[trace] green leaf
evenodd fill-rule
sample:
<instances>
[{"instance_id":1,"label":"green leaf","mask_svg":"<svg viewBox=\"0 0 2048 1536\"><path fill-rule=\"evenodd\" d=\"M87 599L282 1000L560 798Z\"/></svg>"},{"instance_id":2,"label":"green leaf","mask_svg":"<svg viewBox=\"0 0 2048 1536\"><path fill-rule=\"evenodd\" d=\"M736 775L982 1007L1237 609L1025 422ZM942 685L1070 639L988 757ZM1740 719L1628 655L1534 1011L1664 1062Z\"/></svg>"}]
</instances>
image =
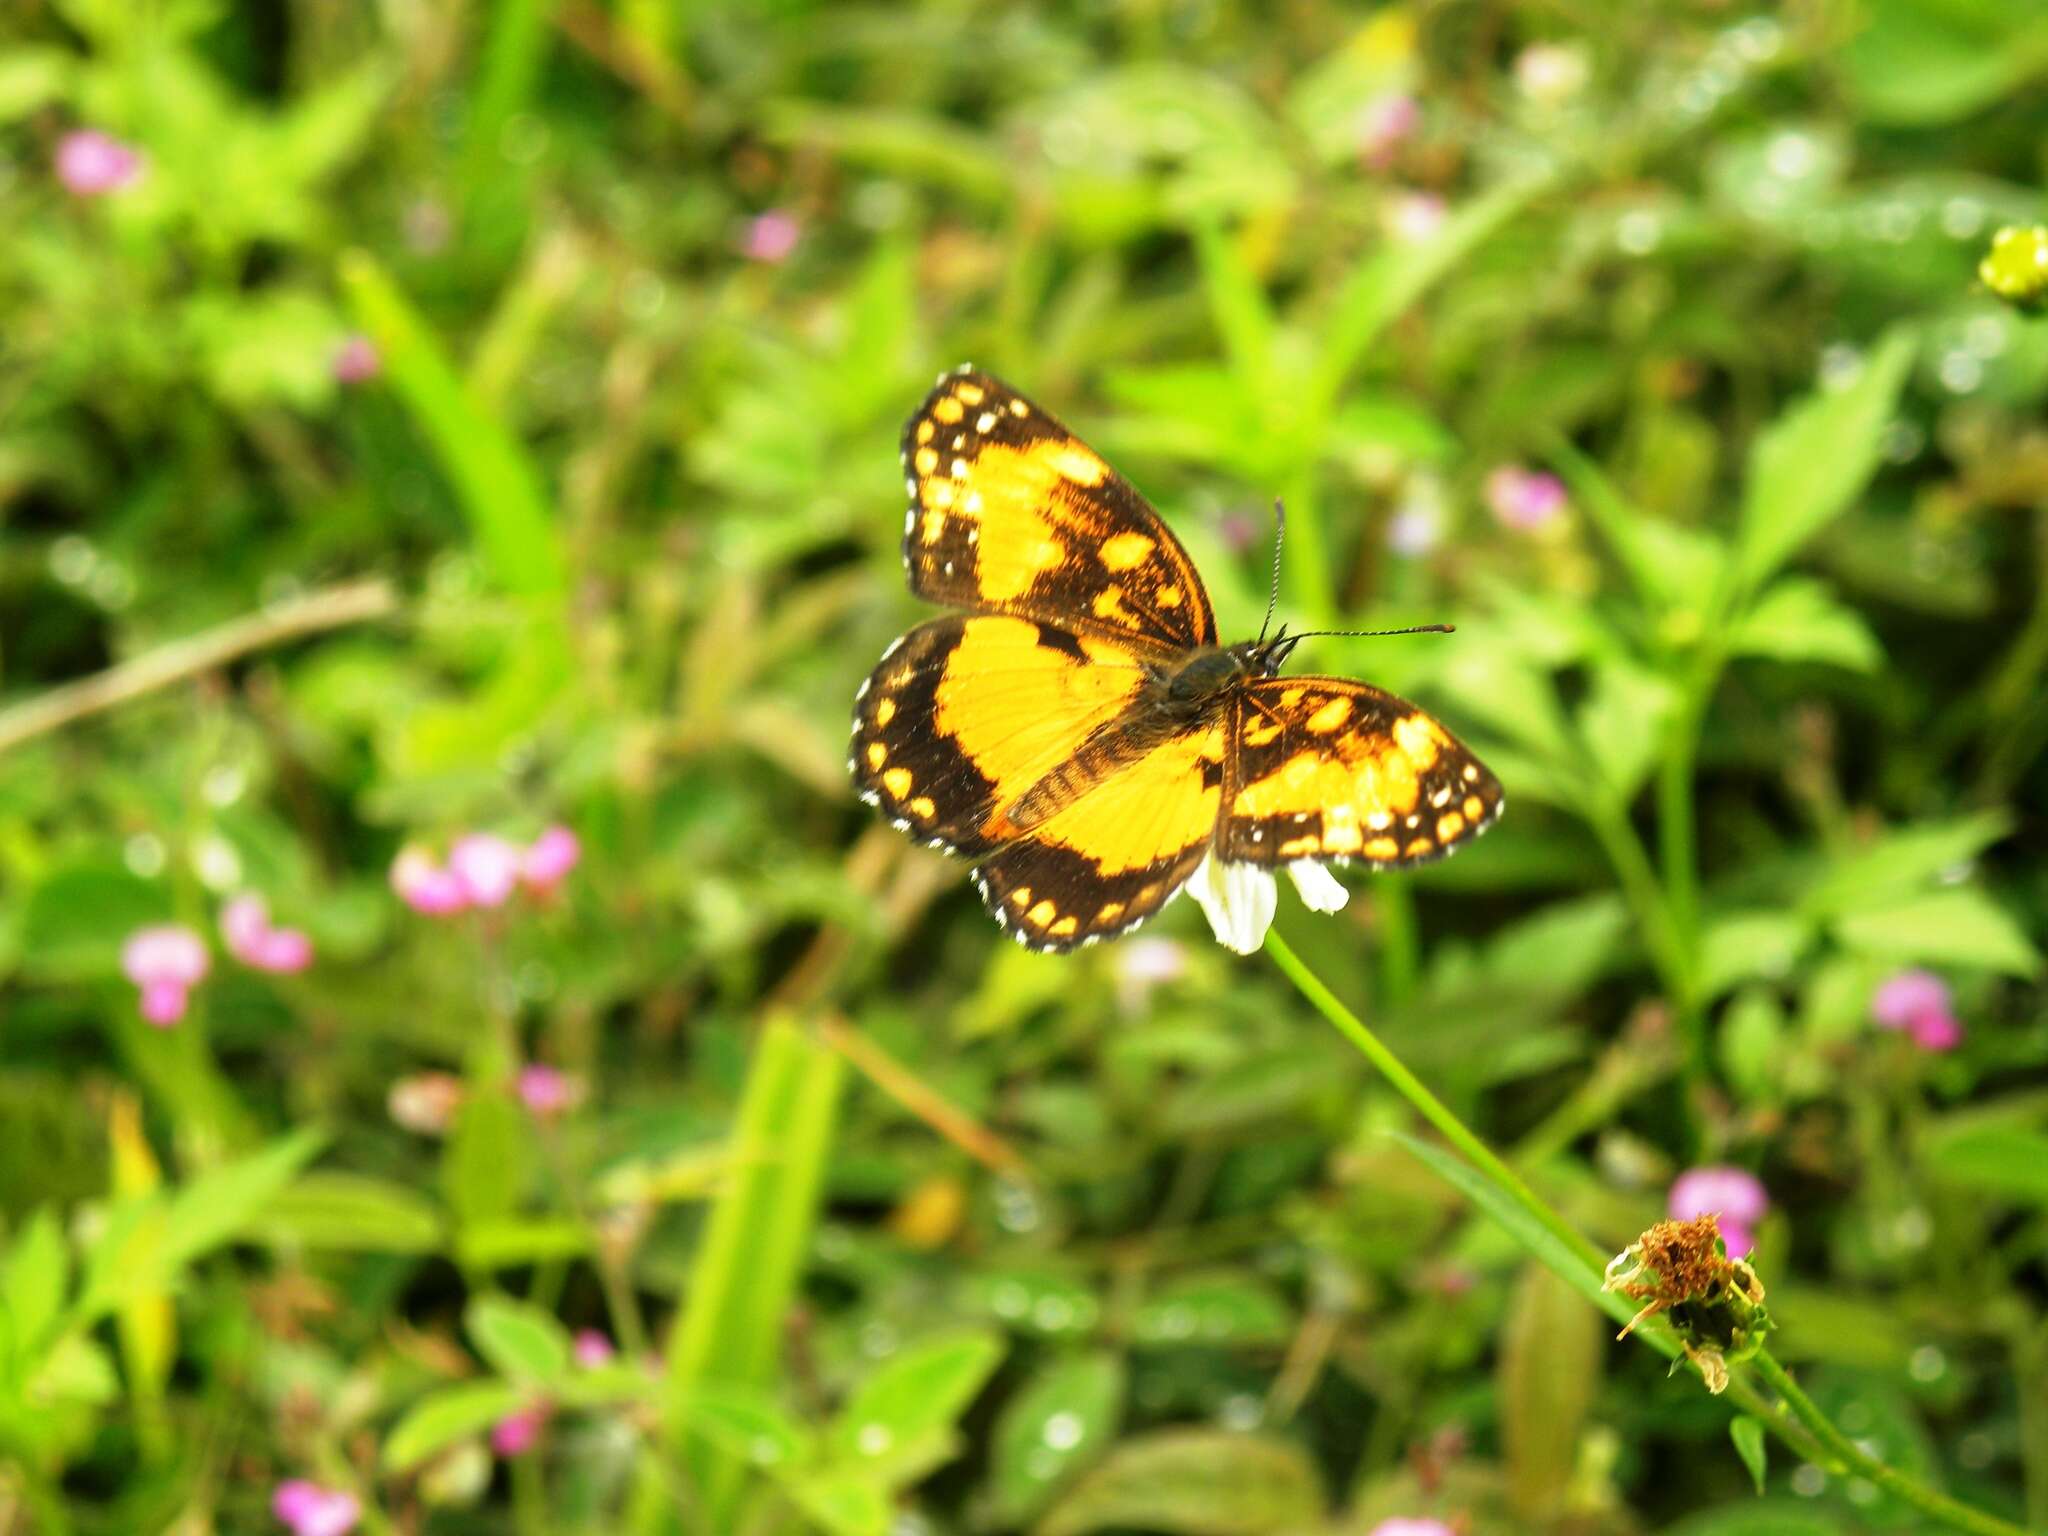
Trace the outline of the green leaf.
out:
<instances>
[{"instance_id":1,"label":"green leaf","mask_svg":"<svg viewBox=\"0 0 2048 1536\"><path fill-rule=\"evenodd\" d=\"M1775 993L1769 988L1755 987L1744 990L1732 1001L1720 1020L1717 1037L1719 1060L1731 1086L1744 1103L1769 1103L1782 1096L1784 1085L1782 1070L1786 1036L1784 1013Z\"/></svg>"},{"instance_id":2,"label":"green leaf","mask_svg":"<svg viewBox=\"0 0 2048 1536\"><path fill-rule=\"evenodd\" d=\"M2048 1133L2018 1128L1989 1127L1964 1130L1931 1142L1924 1150L1924 1162L1931 1173L1948 1183L2034 1205L2048 1206Z\"/></svg>"},{"instance_id":3,"label":"green leaf","mask_svg":"<svg viewBox=\"0 0 2048 1536\"><path fill-rule=\"evenodd\" d=\"M1850 1529L1829 1516L1812 1510L1807 1503L1788 1500L1775 1500L1726 1508L1703 1511L1662 1529L1658 1536L1845 1536ZM1853 1529L1862 1536L1866 1528L1859 1522Z\"/></svg>"},{"instance_id":4,"label":"green leaf","mask_svg":"<svg viewBox=\"0 0 2048 1536\"><path fill-rule=\"evenodd\" d=\"M0 124L19 122L60 97L70 88L74 65L73 57L67 50L51 47L12 46L0 58Z\"/></svg>"},{"instance_id":5,"label":"green leaf","mask_svg":"<svg viewBox=\"0 0 2048 1536\"><path fill-rule=\"evenodd\" d=\"M1757 1494L1762 1495L1766 1485L1768 1452L1764 1425L1754 1417L1745 1414L1734 1416L1729 1425L1730 1436L1738 1455L1751 1475Z\"/></svg>"},{"instance_id":6,"label":"green leaf","mask_svg":"<svg viewBox=\"0 0 2048 1536\"><path fill-rule=\"evenodd\" d=\"M523 1196L530 1175L533 1142L524 1114L508 1092L479 1091L467 1094L443 1151L440 1174L443 1191L462 1229L509 1217Z\"/></svg>"},{"instance_id":7,"label":"green leaf","mask_svg":"<svg viewBox=\"0 0 2048 1536\"><path fill-rule=\"evenodd\" d=\"M1863 24L1842 48L1840 59L1844 81L1860 115L1877 124L1928 126L1951 123L1976 113L2021 90L2027 80L2048 68L2048 29L2027 7L1958 5L1951 0L1865 0Z\"/></svg>"},{"instance_id":8,"label":"green leaf","mask_svg":"<svg viewBox=\"0 0 2048 1536\"><path fill-rule=\"evenodd\" d=\"M1305 415L1309 421L1327 422L1352 372L1371 343L1434 284L1459 264L1476 246L1508 222L1552 182L1547 174L1507 180L1461 206L1430 239L1414 242L1386 241L1354 268L1337 293L1330 312L1319 327L1320 347L1305 388Z\"/></svg>"},{"instance_id":9,"label":"green leaf","mask_svg":"<svg viewBox=\"0 0 2048 1536\"><path fill-rule=\"evenodd\" d=\"M218 1167L179 1187L165 1203L157 1276L166 1279L208 1251L238 1237L262 1216L288 1185L301 1166L318 1153L326 1138L319 1131L303 1130L279 1140L257 1152Z\"/></svg>"},{"instance_id":10,"label":"green leaf","mask_svg":"<svg viewBox=\"0 0 2048 1536\"><path fill-rule=\"evenodd\" d=\"M965 1330L920 1340L874 1371L841 1409L830 1434L830 1446L839 1456L881 1459L949 1428L981 1389L1002 1358L1006 1347L1001 1336L989 1330Z\"/></svg>"},{"instance_id":11,"label":"green leaf","mask_svg":"<svg viewBox=\"0 0 2048 1536\"><path fill-rule=\"evenodd\" d=\"M1924 824L1886 833L1861 850L1830 861L1802 904L1809 914L1821 918L1893 904L1896 898L1960 867L2012 832L2012 819L2004 812L1993 810L1950 822Z\"/></svg>"},{"instance_id":12,"label":"green leaf","mask_svg":"<svg viewBox=\"0 0 2048 1536\"><path fill-rule=\"evenodd\" d=\"M558 634L564 615L560 606L567 587L566 557L538 468L507 428L476 401L411 303L369 253L352 250L341 258L339 276L359 323L376 345L391 384L424 430L457 494L488 570L506 592L538 600L533 616L539 629Z\"/></svg>"},{"instance_id":13,"label":"green leaf","mask_svg":"<svg viewBox=\"0 0 2048 1536\"><path fill-rule=\"evenodd\" d=\"M786 1487L804 1514L818 1527L834 1536L886 1536L894 1513L888 1488L874 1473L857 1468L835 1467L791 1480Z\"/></svg>"},{"instance_id":14,"label":"green leaf","mask_svg":"<svg viewBox=\"0 0 2048 1536\"><path fill-rule=\"evenodd\" d=\"M0 1381L26 1378L51 1326L58 1318L69 1282L69 1254L53 1210L42 1206L20 1227L0 1266Z\"/></svg>"},{"instance_id":15,"label":"green leaf","mask_svg":"<svg viewBox=\"0 0 2048 1536\"><path fill-rule=\"evenodd\" d=\"M1755 590L1818 531L1850 508L1879 462L1883 432L1891 418L1917 343L1913 332L1901 326L1888 333L1872 351L1854 381L1837 390L1810 396L1793 405L1760 435L1751 455L1738 536L1737 574L1744 589Z\"/></svg>"},{"instance_id":16,"label":"green leaf","mask_svg":"<svg viewBox=\"0 0 2048 1536\"><path fill-rule=\"evenodd\" d=\"M1577 723L1590 755L1613 790L1624 801L1631 800L1649 773L1676 699L1676 690L1667 679L1618 656L1603 660L1595 667L1590 694L1580 709Z\"/></svg>"},{"instance_id":17,"label":"green leaf","mask_svg":"<svg viewBox=\"0 0 2048 1536\"><path fill-rule=\"evenodd\" d=\"M1602 1358L1608 1344L1598 1314L1586 1310L1570 1283L1539 1262L1526 1264L1517 1280L1503 1334L1498 1379L1498 1397L1510 1499L1516 1512L1533 1527L1544 1522L1559 1508L1578 1461L1581 1432L1600 1381Z\"/></svg>"},{"instance_id":18,"label":"green leaf","mask_svg":"<svg viewBox=\"0 0 2048 1536\"><path fill-rule=\"evenodd\" d=\"M1211 318L1229 356L1234 379L1240 389L1263 390L1270 375L1276 323L1263 288L1245 261L1238 244L1211 220L1196 225L1195 245Z\"/></svg>"},{"instance_id":19,"label":"green leaf","mask_svg":"<svg viewBox=\"0 0 2048 1536\"><path fill-rule=\"evenodd\" d=\"M1826 663L1861 672L1874 672L1884 661L1881 646L1858 612L1839 601L1824 583L1805 577L1787 577L1771 585L1732 626L1728 644L1731 655L1766 657L1782 661Z\"/></svg>"},{"instance_id":20,"label":"green leaf","mask_svg":"<svg viewBox=\"0 0 2048 1536\"><path fill-rule=\"evenodd\" d=\"M1131 1337L1136 1344L1159 1346L1203 1345L1212 1346L1284 1343L1293 1333L1293 1319L1288 1307L1271 1288L1245 1276L1226 1274L1183 1278L1167 1283L1138 1308L1131 1321Z\"/></svg>"},{"instance_id":21,"label":"green leaf","mask_svg":"<svg viewBox=\"0 0 2048 1536\"><path fill-rule=\"evenodd\" d=\"M2020 977L2033 977L2041 970L2041 956L2016 922L1987 896L1971 888L1933 892L1882 908L1845 914L1834 921L1833 933L1845 947L1900 964L1918 962L1981 967Z\"/></svg>"},{"instance_id":22,"label":"green leaf","mask_svg":"<svg viewBox=\"0 0 2048 1536\"><path fill-rule=\"evenodd\" d=\"M1024 1385L1005 1406L994 1427L991 1454L990 1487L996 1519L1002 1524L1020 1524L1039 1511L1060 1485L1099 1454L1113 1440L1121 1420L1127 1373L1121 1358L1104 1350L1055 1359Z\"/></svg>"},{"instance_id":23,"label":"green leaf","mask_svg":"<svg viewBox=\"0 0 2048 1536\"><path fill-rule=\"evenodd\" d=\"M464 1267L482 1270L497 1270L579 1258L591 1252L592 1242L588 1227L568 1218L531 1218L509 1217L464 1224L456 1235L456 1258Z\"/></svg>"},{"instance_id":24,"label":"green leaf","mask_svg":"<svg viewBox=\"0 0 2048 1536\"><path fill-rule=\"evenodd\" d=\"M746 1078L732 1139L732 1179L713 1205L697 1249L686 1289L689 1303L671 1337L665 1433L682 1458L716 1526L727 1526L745 1479L746 1463L689 1424L686 1406L696 1392L738 1386L764 1387L774 1379L789 1308L814 1224L826 1160L832 1147L843 1060L786 1021L774 1021L760 1032Z\"/></svg>"},{"instance_id":25,"label":"green leaf","mask_svg":"<svg viewBox=\"0 0 2048 1536\"><path fill-rule=\"evenodd\" d=\"M1787 978L1810 939L1810 924L1797 914L1771 910L1725 912L1711 919L1703 932L1699 982L1704 1000L1711 1000L1742 981L1750 979L1781 980Z\"/></svg>"},{"instance_id":26,"label":"green leaf","mask_svg":"<svg viewBox=\"0 0 2048 1536\"><path fill-rule=\"evenodd\" d=\"M386 1470L393 1473L404 1473L458 1441L483 1432L502 1419L528 1406L533 1400L532 1389L501 1381L463 1383L443 1389L421 1400L401 1418L384 1443L382 1459Z\"/></svg>"},{"instance_id":27,"label":"green leaf","mask_svg":"<svg viewBox=\"0 0 2048 1536\"><path fill-rule=\"evenodd\" d=\"M1181 1536L1253 1536L1317 1524L1323 1513L1323 1494L1312 1462L1298 1446L1272 1437L1195 1429L1159 1431L1123 1442L1061 1498L1036 1528L1036 1536L1076 1536L1108 1528L1134 1527Z\"/></svg>"},{"instance_id":28,"label":"green leaf","mask_svg":"<svg viewBox=\"0 0 2048 1536\"><path fill-rule=\"evenodd\" d=\"M446 1237L441 1213L434 1203L404 1185L359 1174L321 1171L305 1174L277 1196L264 1215L263 1230L269 1240L306 1247L361 1252L425 1254L439 1251Z\"/></svg>"},{"instance_id":29,"label":"green leaf","mask_svg":"<svg viewBox=\"0 0 2048 1536\"><path fill-rule=\"evenodd\" d=\"M796 1468L810 1461L816 1453L815 1438L807 1428L784 1412L766 1391L737 1386L706 1386L693 1391L679 1406L685 1421L735 1458L764 1469Z\"/></svg>"},{"instance_id":30,"label":"green leaf","mask_svg":"<svg viewBox=\"0 0 2048 1536\"><path fill-rule=\"evenodd\" d=\"M465 1325L480 1355L501 1375L517 1380L546 1384L568 1374L573 1346L566 1329L552 1314L502 1295L481 1295L472 1300L466 1312Z\"/></svg>"}]
</instances>

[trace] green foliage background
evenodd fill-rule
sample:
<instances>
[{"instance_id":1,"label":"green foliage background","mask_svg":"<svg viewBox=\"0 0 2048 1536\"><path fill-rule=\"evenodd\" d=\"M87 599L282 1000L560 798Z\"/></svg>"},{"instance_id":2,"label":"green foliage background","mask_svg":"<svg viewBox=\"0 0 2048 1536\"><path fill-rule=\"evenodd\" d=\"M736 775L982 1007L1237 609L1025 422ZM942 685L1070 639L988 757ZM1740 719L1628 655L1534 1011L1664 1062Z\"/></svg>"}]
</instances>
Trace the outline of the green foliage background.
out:
<instances>
[{"instance_id":1,"label":"green foliage background","mask_svg":"<svg viewBox=\"0 0 2048 1536\"><path fill-rule=\"evenodd\" d=\"M1455 620L1453 640L1317 641L1311 661L1426 700L1501 773L1511 809L1479 846L1317 918L1284 899L1279 927L1322 977L1574 1224L1612 1251L1661 1214L1676 1171L1726 1161L1759 1173L1775 1199L1758 1250L1784 1357L1846 1431L1911 1473L2010 1518L2048 1524L2048 1026L2037 941L2048 915L2048 327L1982 292L1974 268L1996 227L2042 217L2048 29L2038 8L1981 0L962 5L17 0L0 19L0 1121L0 1532L261 1531L280 1478L355 1489L371 1532L1361 1532L1398 1514L1489 1532L1819 1533L1931 1529L1869 1485L1730 1435L1730 1409L1630 1345L1400 1142L1414 1119L1264 963L1225 955L1182 902L1138 942L1047 960L1003 944L955 866L909 846L852 801L841 762L852 691L887 641L922 615L900 579L897 427L938 370L971 357L1067 418L1155 499L1198 558L1229 634L1257 627L1271 497L1288 501L1287 617L1348 626ZM557 902L446 923L409 912L385 880L399 845L563 821L586 857ZM296 978L216 966L176 1030L144 1026L117 952L144 922L213 923L241 888L313 935L319 961ZM375 616L182 667L178 641L366 578ZM1870 1026L1874 988L1905 964L1941 973L1968 1035L1940 1056ZM60 136L89 125L141 149L143 178L107 198L70 196L51 170ZM160 685L57 729L21 730L57 687L132 657L164 667ZM1570 509L1538 534L1502 527L1480 489L1503 462L1560 473ZM393 1083L435 1069L463 1077L465 1105L439 1139L393 1123ZM584 1103L538 1125L508 1087L529 1059L574 1072ZM494 1464L484 1432L535 1402L552 1407L539 1451ZM1361 151L1365 114L1397 94L1420 104L1416 133L1381 157ZM751 219L794 220L787 260L749 258ZM572 1365L571 1328L630 1345L613 1366ZM360 331L383 371L346 386L333 358ZM1388 536L1420 508L1434 547Z\"/></svg>"}]
</instances>

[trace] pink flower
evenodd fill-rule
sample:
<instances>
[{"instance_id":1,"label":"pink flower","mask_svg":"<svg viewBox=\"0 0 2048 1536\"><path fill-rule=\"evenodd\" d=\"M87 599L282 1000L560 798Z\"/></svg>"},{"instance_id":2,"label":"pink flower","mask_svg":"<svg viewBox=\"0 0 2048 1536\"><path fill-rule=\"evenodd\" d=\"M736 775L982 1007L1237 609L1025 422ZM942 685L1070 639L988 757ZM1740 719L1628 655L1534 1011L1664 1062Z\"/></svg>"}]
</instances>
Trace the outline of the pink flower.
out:
<instances>
[{"instance_id":1,"label":"pink flower","mask_svg":"<svg viewBox=\"0 0 2048 1536\"><path fill-rule=\"evenodd\" d=\"M276 973L296 973L310 966L313 956L310 938L301 930L272 926L265 898L252 892L235 897L223 909L219 920L223 939L231 956L252 969Z\"/></svg>"},{"instance_id":2,"label":"pink flower","mask_svg":"<svg viewBox=\"0 0 2048 1536\"><path fill-rule=\"evenodd\" d=\"M800 237L801 227L794 215L778 210L770 210L749 221L741 249L748 259L768 264L780 264L792 253Z\"/></svg>"},{"instance_id":3,"label":"pink flower","mask_svg":"<svg viewBox=\"0 0 2048 1536\"><path fill-rule=\"evenodd\" d=\"M1710 1213L1718 1215L1720 1231L1730 1257L1743 1257L1754 1250L1754 1226L1765 1216L1771 1203L1763 1183L1746 1170L1728 1165L1710 1165L1687 1170L1671 1185L1667 1212L1674 1220L1690 1220Z\"/></svg>"},{"instance_id":4,"label":"pink flower","mask_svg":"<svg viewBox=\"0 0 2048 1536\"><path fill-rule=\"evenodd\" d=\"M344 339L334 353L330 366L334 378L345 386L365 383L377 377L382 371L382 356L368 337L359 333L352 333Z\"/></svg>"},{"instance_id":5,"label":"pink flower","mask_svg":"<svg viewBox=\"0 0 2048 1536\"><path fill-rule=\"evenodd\" d=\"M1441 196L1426 192L1406 192L1397 197L1388 205L1384 215L1387 231L1392 238L1403 243L1414 244L1428 240L1442 228L1448 216L1448 206Z\"/></svg>"},{"instance_id":6,"label":"pink flower","mask_svg":"<svg viewBox=\"0 0 2048 1536\"><path fill-rule=\"evenodd\" d=\"M55 175L73 195L81 197L105 196L137 183L145 171L143 157L137 149L97 129L82 129L65 134L58 144L54 159Z\"/></svg>"},{"instance_id":7,"label":"pink flower","mask_svg":"<svg viewBox=\"0 0 2048 1536\"><path fill-rule=\"evenodd\" d=\"M1956 1048L1963 1039L1963 1027L1954 1015L1951 992L1939 977L1923 969L1907 969L1892 976L1879 987L1872 1000L1871 1011L1874 1022L1882 1029L1901 1030L1909 1034L1921 1049L1931 1052L1944 1052Z\"/></svg>"},{"instance_id":8,"label":"pink flower","mask_svg":"<svg viewBox=\"0 0 2048 1536\"><path fill-rule=\"evenodd\" d=\"M402 1078L393 1083L387 1096L387 1109L393 1121L401 1127L420 1135L439 1136L447 1132L466 1095L465 1085L461 1079L445 1072L426 1072Z\"/></svg>"},{"instance_id":9,"label":"pink flower","mask_svg":"<svg viewBox=\"0 0 2048 1536\"><path fill-rule=\"evenodd\" d=\"M390 883L400 899L417 911L430 916L440 916L459 912L469 905L471 898L468 887L458 875L441 865L423 849L409 845L397 855L390 872Z\"/></svg>"},{"instance_id":10,"label":"pink flower","mask_svg":"<svg viewBox=\"0 0 2048 1536\"><path fill-rule=\"evenodd\" d=\"M557 824L548 826L520 856L519 879L531 891L537 894L551 894L580 861L580 841L568 827Z\"/></svg>"},{"instance_id":11,"label":"pink flower","mask_svg":"<svg viewBox=\"0 0 2048 1536\"><path fill-rule=\"evenodd\" d=\"M189 991L208 974L211 959L199 934L180 924L148 926L131 933L121 951L122 972L140 989L140 1013L145 1020L160 1028L174 1024L186 1013Z\"/></svg>"},{"instance_id":12,"label":"pink flower","mask_svg":"<svg viewBox=\"0 0 2048 1536\"><path fill-rule=\"evenodd\" d=\"M590 1369L602 1366L616 1358L617 1351L607 1336L596 1329L582 1329L574 1337L572 1355L575 1362L579 1367Z\"/></svg>"},{"instance_id":13,"label":"pink flower","mask_svg":"<svg viewBox=\"0 0 2048 1536\"><path fill-rule=\"evenodd\" d=\"M1357 141L1361 159L1371 169L1382 172L1391 165L1400 148L1415 132L1421 121L1421 107L1414 97L1406 94L1392 94L1375 99L1360 112L1357 123Z\"/></svg>"},{"instance_id":14,"label":"pink flower","mask_svg":"<svg viewBox=\"0 0 2048 1536\"><path fill-rule=\"evenodd\" d=\"M1496 519L1504 526L1521 531L1533 531L1549 525L1563 513L1566 505L1566 493L1562 482L1553 474L1528 471L1516 465L1503 465L1490 473L1485 483L1485 498Z\"/></svg>"},{"instance_id":15,"label":"pink flower","mask_svg":"<svg viewBox=\"0 0 2048 1536\"><path fill-rule=\"evenodd\" d=\"M537 1116L547 1118L566 1112L582 1099L581 1085L574 1079L555 1068L542 1064L531 1064L521 1069L516 1081L517 1094L528 1110Z\"/></svg>"},{"instance_id":16,"label":"pink flower","mask_svg":"<svg viewBox=\"0 0 2048 1536\"><path fill-rule=\"evenodd\" d=\"M469 904L481 907L496 908L506 901L518 883L522 860L521 850L507 839L491 833L472 833L458 839L450 849L447 866L459 882Z\"/></svg>"},{"instance_id":17,"label":"pink flower","mask_svg":"<svg viewBox=\"0 0 2048 1536\"><path fill-rule=\"evenodd\" d=\"M1452 1527L1440 1521L1424 1518L1395 1517L1380 1522L1372 1528L1368 1536L1457 1536Z\"/></svg>"},{"instance_id":18,"label":"pink flower","mask_svg":"<svg viewBox=\"0 0 2048 1536\"><path fill-rule=\"evenodd\" d=\"M327 1489L304 1479L293 1479L280 1484L274 1494L272 1508L277 1519L291 1529L295 1536L343 1536L357 1525L361 1512L358 1500L346 1491Z\"/></svg>"},{"instance_id":19,"label":"pink flower","mask_svg":"<svg viewBox=\"0 0 2048 1536\"><path fill-rule=\"evenodd\" d=\"M521 1456L532 1450L538 1442L547 1417L545 1405L536 1405L516 1412L498 1421L491 1430L490 1441L493 1451L500 1457L509 1459Z\"/></svg>"}]
</instances>

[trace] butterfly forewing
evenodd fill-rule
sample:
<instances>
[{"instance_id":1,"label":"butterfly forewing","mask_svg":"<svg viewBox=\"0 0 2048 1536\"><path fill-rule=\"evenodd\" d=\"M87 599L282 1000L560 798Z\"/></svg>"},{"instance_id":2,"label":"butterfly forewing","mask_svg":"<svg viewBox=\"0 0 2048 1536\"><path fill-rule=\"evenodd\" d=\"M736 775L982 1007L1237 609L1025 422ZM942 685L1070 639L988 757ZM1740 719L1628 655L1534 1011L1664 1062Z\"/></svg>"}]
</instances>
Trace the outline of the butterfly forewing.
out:
<instances>
[{"instance_id":1,"label":"butterfly forewing","mask_svg":"<svg viewBox=\"0 0 2048 1536\"><path fill-rule=\"evenodd\" d=\"M1095 452L1048 414L986 373L964 368L943 378L904 428L903 457L910 499L903 545L910 586L919 596L954 607L1041 619L1073 632L1124 636L1136 648L1161 656L1215 642L1214 621L1204 587L1185 551L1149 504Z\"/></svg>"},{"instance_id":2,"label":"butterfly forewing","mask_svg":"<svg viewBox=\"0 0 2048 1536\"><path fill-rule=\"evenodd\" d=\"M1231 798L1217 833L1218 854L1227 861L1273 864L1302 859L1356 859L1378 866L1394 867L1440 858L1492 824L1504 800L1498 780L1442 725L1407 701L1363 683L1321 675L1261 679L1243 684L1233 707Z\"/></svg>"}]
</instances>

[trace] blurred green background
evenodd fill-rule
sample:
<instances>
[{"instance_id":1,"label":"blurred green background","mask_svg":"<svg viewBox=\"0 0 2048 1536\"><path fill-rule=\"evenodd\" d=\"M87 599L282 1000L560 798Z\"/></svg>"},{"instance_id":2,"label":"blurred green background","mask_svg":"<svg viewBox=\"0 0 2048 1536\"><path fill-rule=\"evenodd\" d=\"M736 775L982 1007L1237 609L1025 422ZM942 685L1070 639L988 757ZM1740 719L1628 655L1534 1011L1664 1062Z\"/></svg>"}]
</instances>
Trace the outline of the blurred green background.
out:
<instances>
[{"instance_id":1,"label":"blurred green background","mask_svg":"<svg viewBox=\"0 0 2048 1536\"><path fill-rule=\"evenodd\" d=\"M1805 1462L1635 1346L1390 1134L1421 1126L1267 964L1220 951L1189 902L1124 943L1048 959L1004 943L955 864L911 846L853 801L841 761L854 687L920 609L901 579L898 427L939 370L971 358L1058 413L1152 496L1200 563L1229 638L1257 628L1274 495L1290 507L1282 615L1297 625L1457 622L1455 638L1314 641L1301 659L1423 700L1500 772L1510 809L1480 845L1317 917L1283 894L1280 931L1408 1064L1604 1251L1661 1217L1684 1169L1739 1168L1769 1203L1754 1232L1783 1357L1848 1434L1917 1477L2012 1519L2048 1523L2048 1031L2037 941L2048 918L2048 325L1984 290L1976 270L1999 227L2041 219L2048 150L2048 14L2007 0L1443 0L1439 3L687 4L656 0L9 0L0 37L0 1532L1192 1533L1543 1532L1762 1536L1935 1529L1869 1483ZM513 859L552 826L581 851L503 900Z\"/></svg>"}]
</instances>

